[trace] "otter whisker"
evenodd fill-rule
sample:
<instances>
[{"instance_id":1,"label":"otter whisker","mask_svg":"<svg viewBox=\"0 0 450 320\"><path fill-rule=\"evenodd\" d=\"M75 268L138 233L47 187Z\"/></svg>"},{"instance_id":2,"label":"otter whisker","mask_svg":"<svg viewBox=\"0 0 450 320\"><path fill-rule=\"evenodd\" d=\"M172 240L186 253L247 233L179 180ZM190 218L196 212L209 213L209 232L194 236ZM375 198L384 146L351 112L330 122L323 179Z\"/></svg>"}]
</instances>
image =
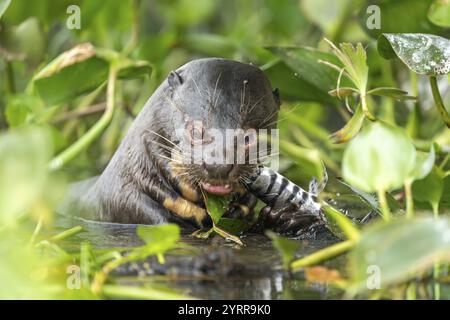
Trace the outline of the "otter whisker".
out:
<instances>
[{"instance_id":1,"label":"otter whisker","mask_svg":"<svg viewBox=\"0 0 450 320\"><path fill-rule=\"evenodd\" d=\"M178 145L171 141L167 138L158 133L157 132L150 129L146 129L145 132L148 132L154 134L163 139L167 142L169 142L171 144L175 147L181 150L181 149Z\"/></svg>"},{"instance_id":2,"label":"otter whisker","mask_svg":"<svg viewBox=\"0 0 450 320\"><path fill-rule=\"evenodd\" d=\"M217 101L215 100L215 97L218 85L219 82L222 74L222 72L220 72L217 78L214 89L212 98L213 108L214 109L215 109ZM219 96L218 94L217 100L220 96L220 90L219 92Z\"/></svg>"},{"instance_id":3,"label":"otter whisker","mask_svg":"<svg viewBox=\"0 0 450 320\"><path fill-rule=\"evenodd\" d=\"M186 111L182 108L177 105L172 99L172 98L168 96L166 92L163 93L165 98L167 102L169 102L170 105L179 111L183 114L186 114Z\"/></svg>"}]
</instances>

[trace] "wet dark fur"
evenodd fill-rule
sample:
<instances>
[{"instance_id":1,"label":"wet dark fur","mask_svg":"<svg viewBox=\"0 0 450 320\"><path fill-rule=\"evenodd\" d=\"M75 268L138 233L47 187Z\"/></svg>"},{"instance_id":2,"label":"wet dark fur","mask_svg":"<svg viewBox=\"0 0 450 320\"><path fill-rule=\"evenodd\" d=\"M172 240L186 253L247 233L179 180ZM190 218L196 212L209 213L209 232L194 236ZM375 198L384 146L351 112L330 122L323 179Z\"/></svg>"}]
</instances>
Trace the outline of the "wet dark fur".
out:
<instances>
[{"instance_id":1,"label":"wet dark fur","mask_svg":"<svg viewBox=\"0 0 450 320\"><path fill-rule=\"evenodd\" d=\"M159 224L169 222L195 226L208 224L208 216L202 221L183 218L167 209L161 204L164 197L174 197L180 193L176 185L168 177L170 170L167 166L167 151L174 147L167 140L178 143L180 137L174 136L175 130L186 125L191 120L202 120L209 128L274 128L276 125L279 102L266 77L261 70L253 66L223 59L211 58L192 61L181 67L169 76L152 95L132 125L117 151L100 177L74 185L71 192L71 198L64 205L60 211L72 213L76 212L83 217L97 220L124 223ZM189 168L190 175L186 174L186 178L196 190L198 181L206 178L194 173L197 168L193 165ZM237 185L240 176L245 176L245 165L235 171ZM256 202L254 198L246 196L251 211ZM196 206L203 207L202 201L197 201Z\"/></svg>"}]
</instances>

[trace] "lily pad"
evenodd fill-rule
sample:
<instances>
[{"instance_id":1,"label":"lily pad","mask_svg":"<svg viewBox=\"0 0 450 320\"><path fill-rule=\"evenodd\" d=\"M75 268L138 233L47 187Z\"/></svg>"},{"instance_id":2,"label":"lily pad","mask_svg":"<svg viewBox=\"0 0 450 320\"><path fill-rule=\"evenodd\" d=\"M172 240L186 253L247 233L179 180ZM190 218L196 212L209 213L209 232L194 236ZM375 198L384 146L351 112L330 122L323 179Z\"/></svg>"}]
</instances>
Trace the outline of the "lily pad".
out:
<instances>
[{"instance_id":1,"label":"lily pad","mask_svg":"<svg viewBox=\"0 0 450 320\"><path fill-rule=\"evenodd\" d=\"M381 290L389 285L401 282L415 276L414 272L421 272L432 266L438 258L442 262L450 259L450 223L449 219L415 218L413 219L402 219L394 221L388 224L382 223L373 226L363 232L350 257L350 266L353 288L357 290L367 290L369 281L376 274L371 274L370 270L376 269Z\"/></svg>"},{"instance_id":2,"label":"lily pad","mask_svg":"<svg viewBox=\"0 0 450 320\"><path fill-rule=\"evenodd\" d=\"M406 64L415 73L432 76L447 75L450 71L450 40L439 36L428 34L411 33L397 34L391 34L385 33L378 39L378 48L381 55L388 59L393 57L392 52Z\"/></svg>"}]
</instances>

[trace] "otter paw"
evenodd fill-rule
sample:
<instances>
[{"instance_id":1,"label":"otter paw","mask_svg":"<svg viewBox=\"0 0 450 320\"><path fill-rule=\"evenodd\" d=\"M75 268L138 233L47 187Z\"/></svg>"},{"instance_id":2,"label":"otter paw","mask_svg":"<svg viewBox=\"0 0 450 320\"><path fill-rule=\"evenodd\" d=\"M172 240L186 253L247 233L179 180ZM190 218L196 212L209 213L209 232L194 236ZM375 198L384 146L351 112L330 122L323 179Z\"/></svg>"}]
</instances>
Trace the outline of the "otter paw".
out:
<instances>
[{"instance_id":1,"label":"otter paw","mask_svg":"<svg viewBox=\"0 0 450 320\"><path fill-rule=\"evenodd\" d=\"M272 208L268 206L264 207L260 212L256 227L260 231L267 229L270 229L284 236L305 237L309 237L318 227L325 226L325 222L322 217L307 212L301 211L297 206L291 205L283 208Z\"/></svg>"}]
</instances>

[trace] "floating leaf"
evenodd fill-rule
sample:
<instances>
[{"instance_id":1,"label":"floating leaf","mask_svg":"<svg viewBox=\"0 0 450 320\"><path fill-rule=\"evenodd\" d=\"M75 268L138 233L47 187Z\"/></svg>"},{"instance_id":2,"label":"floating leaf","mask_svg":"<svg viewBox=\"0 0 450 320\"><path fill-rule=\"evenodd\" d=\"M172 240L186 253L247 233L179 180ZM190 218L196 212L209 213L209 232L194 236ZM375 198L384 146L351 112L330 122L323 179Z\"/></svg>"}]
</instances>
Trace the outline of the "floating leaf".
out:
<instances>
[{"instance_id":1,"label":"floating leaf","mask_svg":"<svg viewBox=\"0 0 450 320\"><path fill-rule=\"evenodd\" d=\"M368 228L362 234L350 256L350 266L353 288L357 290L367 290L369 282L376 276L382 290L389 285L406 280L415 276L415 273L423 271L432 266L438 259L443 262L450 258L450 222L446 219L420 218L400 219L387 224L379 223Z\"/></svg>"},{"instance_id":2,"label":"floating leaf","mask_svg":"<svg viewBox=\"0 0 450 320\"><path fill-rule=\"evenodd\" d=\"M399 100L414 100L417 98L413 96L408 96L407 92L397 88L385 87L380 87L368 91L367 93L373 95L390 97Z\"/></svg>"},{"instance_id":3,"label":"floating leaf","mask_svg":"<svg viewBox=\"0 0 450 320\"><path fill-rule=\"evenodd\" d=\"M428 17L429 19L432 23L441 27L450 27L450 1L446 0L435 0L430 7L428 13Z\"/></svg>"},{"instance_id":4,"label":"floating leaf","mask_svg":"<svg viewBox=\"0 0 450 320\"><path fill-rule=\"evenodd\" d=\"M405 132L401 129L382 122L377 122L368 127L349 143L344 153L343 160L343 176L346 181L355 186L367 192L373 192L379 190L387 190L402 186L405 180L409 177L415 166L416 156L416 151L412 142Z\"/></svg>"},{"instance_id":5,"label":"floating leaf","mask_svg":"<svg viewBox=\"0 0 450 320\"><path fill-rule=\"evenodd\" d=\"M449 74L450 70L450 41L442 37L428 34L415 34L411 33L397 34L391 34L385 33L379 40L379 44L380 54L387 58L392 57L392 52L385 46L390 46L398 57L413 71L419 74L434 76Z\"/></svg>"},{"instance_id":6,"label":"floating leaf","mask_svg":"<svg viewBox=\"0 0 450 320\"><path fill-rule=\"evenodd\" d=\"M343 128L332 134L329 137L332 142L337 144L344 143L348 141L357 135L361 128L364 120L364 115L361 104L359 104L355 112L352 117Z\"/></svg>"}]
</instances>

